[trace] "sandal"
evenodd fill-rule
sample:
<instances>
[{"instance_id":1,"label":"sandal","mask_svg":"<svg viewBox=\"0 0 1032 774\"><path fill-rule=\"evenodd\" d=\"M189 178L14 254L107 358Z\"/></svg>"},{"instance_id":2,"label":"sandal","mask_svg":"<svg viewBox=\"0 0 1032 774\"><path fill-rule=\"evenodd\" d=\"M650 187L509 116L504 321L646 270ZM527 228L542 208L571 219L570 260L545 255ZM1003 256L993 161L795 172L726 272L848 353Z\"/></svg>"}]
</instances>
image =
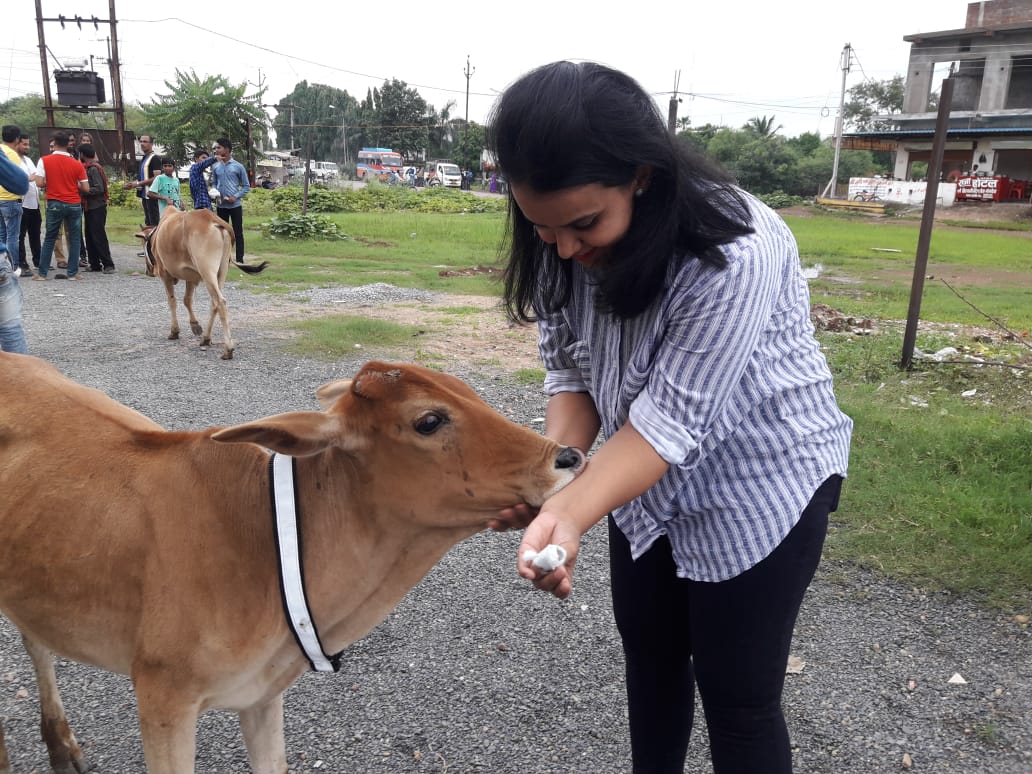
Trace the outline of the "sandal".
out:
<instances>
[{"instance_id":1,"label":"sandal","mask_svg":"<svg viewBox=\"0 0 1032 774\"><path fill-rule=\"evenodd\" d=\"M67 268L67 262L63 261L59 261L57 264L57 268Z\"/></svg>"},{"instance_id":2,"label":"sandal","mask_svg":"<svg viewBox=\"0 0 1032 774\"><path fill-rule=\"evenodd\" d=\"M79 281L84 280L84 277L79 274L74 274L76 275L71 275L67 276L68 281L69 280L73 280L73 281L77 280Z\"/></svg>"},{"instance_id":3,"label":"sandal","mask_svg":"<svg viewBox=\"0 0 1032 774\"><path fill-rule=\"evenodd\" d=\"M38 274L34 276L31 278L35 281L46 281L47 279L48 278L44 275Z\"/></svg>"}]
</instances>

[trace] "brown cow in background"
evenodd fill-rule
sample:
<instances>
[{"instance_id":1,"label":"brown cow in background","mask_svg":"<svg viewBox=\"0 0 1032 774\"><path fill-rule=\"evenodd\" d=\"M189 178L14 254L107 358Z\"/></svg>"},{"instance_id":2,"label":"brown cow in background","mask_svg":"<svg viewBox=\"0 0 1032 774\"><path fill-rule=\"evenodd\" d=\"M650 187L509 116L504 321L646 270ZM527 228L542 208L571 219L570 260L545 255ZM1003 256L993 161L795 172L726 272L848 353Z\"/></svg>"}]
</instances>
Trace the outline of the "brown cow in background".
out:
<instances>
[{"instance_id":1,"label":"brown cow in background","mask_svg":"<svg viewBox=\"0 0 1032 774\"><path fill-rule=\"evenodd\" d=\"M235 234L227 224L208 209L181 211L172 206L167 206L158 225L135 235L146 239L147 275L161 278L165 287L171 318L170 340L178 339L180 331L176 310L174 286L180 279L187 283L182 302L188 313L191 329L195 335L201 334L201 327L194 313L192 304L195 287L203 281L211 298L210 316L201 341L202 346L209 346L216 314L221 320L224 336L224 348L222 359L231 359L235 346L232 338L228 314L228 308L223 289L229 266L233 265L249 274L260 273L267 265L266 261L256 266L234 262L230 256Z\"/></svg>"},{"instance_id":2,"label":"brown cow in background","mask_svg":"<svg viewBox=\"0 0 1032 774\"><path fill-rule=\"evenodd\" d=\"M36 670L42 708L42 726L54 772L86 772L86 763L60 703L51 652L132 677L149 774L187 774L194 771L197 716L212 707L237 711L253 771L263 774L286 774L282 693L310 666L284 611L270 481L286 459L295 472L304 583L312 617L301 624L316 629L328 653L335 653L369 632L455 543L479 531L504 508L522 502L537 508L583 469L584 455L501 417L461 380L416 366L369 363L352 379L325 384L316 393L325 410L285 413L228 428L173 433L99 392L76 384L36 357L0 353L0 394L40 396L31 413L0 401L0 610L20 631ZM0 732L0 774L9 774L3 740ZM64 462L72 449L78 462L69 468ZM280 455L274 469L268 449Z\"/></svg>"}]
</instances>

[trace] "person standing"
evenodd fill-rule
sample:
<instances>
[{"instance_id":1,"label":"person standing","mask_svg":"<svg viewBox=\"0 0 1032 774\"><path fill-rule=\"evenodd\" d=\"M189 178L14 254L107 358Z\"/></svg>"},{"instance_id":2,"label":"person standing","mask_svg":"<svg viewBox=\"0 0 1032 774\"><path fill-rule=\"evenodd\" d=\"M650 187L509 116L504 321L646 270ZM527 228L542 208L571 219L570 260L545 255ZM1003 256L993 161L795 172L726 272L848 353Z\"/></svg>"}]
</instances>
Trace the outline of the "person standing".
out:
<instances>
[{"instance_id":1,"label":"person standing","mask_svg":"<svg viewBox=\"0 0 1032 774\"><path fill-rule=\"evenodd\" d=\"M82 196L83 215L85 238L88 244L89 271L109 274L115 272L106 230L107 206L109 194L107 178L102 166L98 163L95 150L91 144L85 143L78 146L80 158L87 172L88 190Z\"/></svg>"},{"instance_id":2,"label":"person standing","mask_svg":"<svg viewBox=\"0 0 1032 774\"><path fill-rule=\"evenodd\" d=\"M226 138L220 138L216 141L215 152L218 162L212 168L213 183L220 195L220 202L217 208L217 215L231 225L235 236L236 262L241 264L244 260L244 239L242 223L242 200L251 191L246 170L243 165L232 158L232 142Z\"/></svg>"},{"instance_id":3,"label":"person standing","mask_svg":"<svg viewBox=\"0 0 1032 774\"><path fill-rule=\"evenodd\" d=\"M0 243L0 351L22 354L29 354L22 318L23 293L16 277L14 264L10 261L5 243ZM6 154L0 154L0 186L14 194L23 195L28 191L29 179L20 166L10 161Z\"/></svg>"},{"instance_id":4,"label":"person standing","mask_svg":"<svg viewBox=\"0 0 1032 774\"><path fill-rule=\"evenodd\" d=\"M5 244L11 265L17 270L23 262L19 256L19 245L22 215L22 194L12 191L0 185L0 244ZM20 169L21 159L18 149L22 129L15 125L9 124L1 126L2 142L0 148L7 159Z\"/></svg>"},{"instance_id":5,"label":"person standing","mask_svg":"<svg viewBox=\"0 0 1032 774\"><path fill-rule=\"evenodd\" d=\"M47 194L45 235L41 253L39 272L33 280L46 280L60 228L64 224L68 242L67 275L61 273L55 274L55 279L81 280L82 276L78 272L78 264L73 257L79 253L82 216L81 195L89 190L88 176L81 162L71 157L67 150L69 139L68 132L61 131L54 133L55 152L42 158L37 172L38 178L37 183L45 187Z\"/></svg>"},{"instance_id":6,"label":"person standing","mask_svg":"<svg viewBox=\"0 0 1032 774\"><path fill-rule=\"evenodd\" d=\"M38 268L41 248L41 219L39 190L35 182L36 164L29 155L30 147L30 139L28 134L21 132L18 149L22 168L29 178L28 190L22 199L22 218L19 236L19 254L22 277L31 277L33 273L27 262L26 241L27 236L33 266Z\"/></svg>"},{"instance_id":7,"label":"person standing","mask_svg":"<svg viewBox=\"0 0 1032 774\"><path fill-rule=\"evenodd\" d=\"M209 193L209 188L204 172L218 161L217 157L209 155L207 150L200 148L194 152L194 162L191 166L189 173L189 189L194 209L213 209Z\"/></svg>"},{"instance_id":8,"label":"person standing","mask_svg":"<svg viewBox=\"0 0 1032 774\"><path fill-rule=\"evenodd\" d=\"M148 197L157 201L159 209L159 221L167 206L172 206L178 210L182 210L181 193L181 185L176 175L176 168L173 159L169 157L163 157L161 161L163 174L156 179L148 191Z\"/></svg>"},{"instance_id":9,"label":"person standing","mask_svg":"<svg viewBox=\"0 0 1032 774\"><path fill-rule=\"evenodd\" d=\"M523 75L500 96L489 119L493 149L510 187L503 303L512 321L537 321L548 401L545 434L562 444L590 450L600 430L604 439L580 476L545 502L534 518L525 505L502 510L491 527L527 526L516 560L520 576L563 599L570 594L582 534L607 518L614 617L623 642L632 762L634 774L683 774L698 687L704 711L714 772L786 774L792 771L791 748L781 702L790 642L800 605L819 561L827 526L847 470L852 421L837 407L828 366L814 335L808 292L794 236L778 215L732 182L728 175L669 135L655 99L624 73L593 63L556 62ZM533 555L551 544L566 549L565 563L546 571L533 565Z\"/></svg>"},{"instance_id":10,"label":"person standing","mask_svg":"<svg viewBox=\"0 0 1032 774\"><path fill-rule=\"evenodd\" d=\"M137 197L141 198L144 215L144 226L156 226L159 218L158 200L147 197L148 188L161 173L161 163L160 159L153 150L153 139L151 135L140 135L139 142L143 156L138 167L138 180L125 183L124 188L129 189L135 189Z\"/></svg>"}]
</instances>

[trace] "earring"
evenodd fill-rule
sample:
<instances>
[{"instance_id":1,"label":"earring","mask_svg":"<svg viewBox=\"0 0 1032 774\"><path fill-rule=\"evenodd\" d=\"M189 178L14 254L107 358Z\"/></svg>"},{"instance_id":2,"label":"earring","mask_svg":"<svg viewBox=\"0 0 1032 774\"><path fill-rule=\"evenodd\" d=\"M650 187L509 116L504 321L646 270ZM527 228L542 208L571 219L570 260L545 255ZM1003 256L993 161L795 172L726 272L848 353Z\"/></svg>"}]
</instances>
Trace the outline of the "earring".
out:
<instances>
[{"instance_id":1,"label":"earring","mask_svg":"<svg viewBox=\"0 0 1032 774\"><path fill-rule=\"evenodd\" d=\"M644 194L645 190L644 188L637 188L634 192L634 197L639 198Z\"/></svg>"}]
</instances>

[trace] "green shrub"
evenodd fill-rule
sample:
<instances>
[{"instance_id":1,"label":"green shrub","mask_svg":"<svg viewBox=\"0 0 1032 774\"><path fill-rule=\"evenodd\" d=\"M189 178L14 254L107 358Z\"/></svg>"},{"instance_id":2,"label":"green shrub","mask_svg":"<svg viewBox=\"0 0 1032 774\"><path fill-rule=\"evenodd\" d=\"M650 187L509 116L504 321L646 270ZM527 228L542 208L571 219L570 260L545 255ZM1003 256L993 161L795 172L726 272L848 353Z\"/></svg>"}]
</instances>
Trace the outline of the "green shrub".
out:
<instances>
[{"instance_id":1,"label":"green shrub","mask_svg":"<svg viewBox=\"0 0 1032 774\"><path fill-rule=\"evenodd\" d=\"M447 214L496 212L505 212L506 199L494 197L480 197L471 193L436 187L432 188L413 189L406 186L389 186L378 183L371 183L360 187L340 190L331 190L319 185L309 186L308 212L336 212L359 213L412 211L416 212ZM300 187L288 186L271 191L272 210L281 214L301 212L303 191Z\"/></svg>"},{"instance_id":2,"label":"green shrub","mask_svg":"<svg viewBox=\"0 0 1032 774\"><path fill-rule=\"evenodd\" d=\"M313 214L292 214L284 216L276 216L270 221L261 223L261 228L263 235L271 239L282 238L298 240L307 239L338 240L348 239L347 235L341 232L336 224L324 216Z\"/></svg>"},{"instance_id":3,"label":"green shrub","mask_svg":"<svg viewBox=\"0 0 1032 774\"><path fill-rule=\"evenodd\" d=\"M803 197L788 194L782 191L778 190L773 192L765 194L758 194L757 197L769 207L774 210L801 205L804 201Z\"/></svg>"}]
</instances>

